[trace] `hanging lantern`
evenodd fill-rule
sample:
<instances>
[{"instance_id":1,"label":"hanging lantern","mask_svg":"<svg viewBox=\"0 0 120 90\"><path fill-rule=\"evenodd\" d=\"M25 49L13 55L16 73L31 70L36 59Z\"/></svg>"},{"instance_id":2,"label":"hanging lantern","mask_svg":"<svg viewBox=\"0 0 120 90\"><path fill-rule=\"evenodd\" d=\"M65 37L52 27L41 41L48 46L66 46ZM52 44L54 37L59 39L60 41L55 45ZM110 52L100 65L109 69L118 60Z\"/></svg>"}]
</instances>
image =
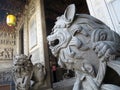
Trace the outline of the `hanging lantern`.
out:
<instances>
[{"instance_id":1,"label":"hanging lantern","mask_svg":"<svg viewBox=\"0 0 120 90\"><path fill-rule=\"evenodd\" d=\"M10 14L6 16L8 17L7 18L6 21L8 26L15 26L16 24L16 17L14 15Z\"/></svg>"}]
</instances>

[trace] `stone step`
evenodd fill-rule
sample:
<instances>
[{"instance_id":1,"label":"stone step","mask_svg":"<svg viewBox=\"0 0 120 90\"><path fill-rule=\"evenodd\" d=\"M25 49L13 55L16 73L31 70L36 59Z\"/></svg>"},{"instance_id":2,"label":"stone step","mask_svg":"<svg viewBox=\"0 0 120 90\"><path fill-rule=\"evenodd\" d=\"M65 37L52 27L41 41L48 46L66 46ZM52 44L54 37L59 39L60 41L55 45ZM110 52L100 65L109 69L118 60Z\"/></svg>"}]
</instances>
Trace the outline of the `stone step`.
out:
<instances>
[{"instance_id":1,"label":"stone step","mask_svg":"<svg viewBox=\"0 0 120 90\"><path fill-rule=\"evenodd\" d=\"M69 78L71 79L66 79L56 83L53 83L53 90L72 90L75 80L75 78Z\"/></svg>"}]
</instances>

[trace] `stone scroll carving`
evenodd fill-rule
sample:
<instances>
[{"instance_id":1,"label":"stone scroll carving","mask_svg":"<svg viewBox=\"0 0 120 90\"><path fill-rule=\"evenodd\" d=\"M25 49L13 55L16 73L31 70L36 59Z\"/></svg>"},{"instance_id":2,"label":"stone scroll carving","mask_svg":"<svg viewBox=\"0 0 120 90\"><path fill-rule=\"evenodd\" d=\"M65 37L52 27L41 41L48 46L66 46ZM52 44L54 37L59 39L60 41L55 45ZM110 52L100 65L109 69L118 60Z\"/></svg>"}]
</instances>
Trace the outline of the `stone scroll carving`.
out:
<instances>
[{"instance_id":1,"label":"stone scroll carving","mask_svg":"<svg viewBox=\"0 0 120 90\"><path fill-rule=\"evenodd\" d=\"M73 70L75 70L76 76L76 81L74 84L73 90L120 90L120 87L116 84L115 83L111 84L107 78L106 82L108 83L105 83L105 77L107 73L109 73L108 76L113 75L111 74L117 73L117 78L119 78L120 72L120 36L109 28L109 27L102 22L95 18L89 15L83 14L75 14L75 5L71 3L66 9L63 15L57 18L57 20L54 25L52 33L47 37L52 54L59 59L58 63L61 67ZM113 72L115 73L111 73L111 70L115 71ZM108 68L110 68L109 72L108 72ZM112 79L116 76L113 77L109 79ZM118 79L114 80L117 81Z\"/></svg>"},{"instance_id":2,"label":"stone scroll carving","mask_svg":"<svg viewBox=\"0 0 120 90\"><path fill-rule=\"evenodd\" d=\"M36 63L34 66L31 61L31 56L29 56L29 57L23 54L19 55L17 55L15 56L13 62L14 60L13 65L13 76L16 88L16 90L39 90L39 89L43 84L44 86L44 83L46 75L46 71L44 66L40 63Z\"/></svg>"}]
</instances>

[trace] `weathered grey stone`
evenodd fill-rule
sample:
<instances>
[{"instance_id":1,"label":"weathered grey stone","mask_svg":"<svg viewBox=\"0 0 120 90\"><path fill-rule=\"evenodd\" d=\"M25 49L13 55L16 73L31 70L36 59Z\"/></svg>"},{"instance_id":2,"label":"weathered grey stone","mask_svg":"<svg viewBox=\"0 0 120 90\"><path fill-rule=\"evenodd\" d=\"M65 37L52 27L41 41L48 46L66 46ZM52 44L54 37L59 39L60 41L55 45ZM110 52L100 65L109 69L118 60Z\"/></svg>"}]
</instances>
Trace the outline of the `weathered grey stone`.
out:
<instances>
[{"instance_id":1,"label":"weathered grey stone","mask_svg":"<svg viewBox=\"0 0 120 90\"><path fill-rule=\"evenodd\" d=\"M13 62L14 60L13 65L13 75L16 88L16 90L39 90L39 88L43 85L44 85L45 78L46 76L46 72L45 67L40 63L36 63L34 66L31 61L31 56L29 57L23 54L20 55L17 55L15 56ZM31 82L33 81L33 83L31 86Z\"/></svg>"},{"instance_id":2,"label":"weathered grey stone","mask_svg":"<svg viewBox=\"0 0 120 90\"><path fill-rule=\"evenodd\" d=\"M16 90L30 90L30 82L33 72L33 65L30 59L31 57L32 56L29 57L25 55L21 54L22 55L17 55L15 56L13 62L14 60L13 64L14 62L13 67L13 75L16 88Z\"/></svg>"},{"instance_id":3,"label":"weathered grey stone","mask_svg":"<svg viewBox=\"0 0 120 90\"><path fill-rule=\"evenodd\" d=\"M120 36L112 30L102 22L95 18L89 15L83 14L75 14L75 5L73 4L67 7L63 15L59 17L58 17L52 32L47 38L48 39L51 51L54 56L58 57L59 60L58 63L61 67L73 70L75 70L76 74L76 81L74 84L73 90L120 90L120 87L116 85L111 84L107 84L111 82L108 82L106 85L103 81L105 77L107 68L109 67L113 69L118 75L119 77L120 73L120 57L120 47L119 49L120 41ZM111 75L110 73L109 77Z\"/></svg>"},{"instance_id":4,"label":"weathered grey stone","mask_svg":"<svg viewBox=\"0 0 120 90\"><path fill-rule=\"evenodd\" d=\"M66 79L62 80L59 82L53 83L53 90L72 90L72 88L74 84L75 80L75 78L69 78L71 79Z\"/></svg>"},{"instance_id":5,"label":"weathered grey stone","mask_svg":"<svg viewBox=\"0 0 120 90\"><path fill-rule=\"evenodd\" d=\"M46 78L46 70L44 66L40 63L36 63L33 68L33 72L32 79L34 82L31 89L34 90L39 90L43 85L44 87L44 83Z\"/></svg>"}]
</instances>

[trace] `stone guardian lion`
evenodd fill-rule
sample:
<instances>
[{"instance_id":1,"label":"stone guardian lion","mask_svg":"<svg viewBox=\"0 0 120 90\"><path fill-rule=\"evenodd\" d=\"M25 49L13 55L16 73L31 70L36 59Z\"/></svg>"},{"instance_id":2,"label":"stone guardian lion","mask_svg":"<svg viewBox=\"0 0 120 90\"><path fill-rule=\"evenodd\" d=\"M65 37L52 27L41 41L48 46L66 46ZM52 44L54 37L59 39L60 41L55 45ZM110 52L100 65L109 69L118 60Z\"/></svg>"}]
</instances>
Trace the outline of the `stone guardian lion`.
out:
<instances>
[{"instance_id":1,"label":"stone guardian lion","mask_svg":"<svg viewBox=\"0 0 120 90\"><path fill-rule=\"evenodd\" d=\"M74 70L76 74L76 82L74 83L73 90L120 90L120 87L114 84L111 84L108 80L108 83L104 83L105 75L107 74L108 68L110 68L117 73L119 79L120 71L120 37L116 32L112 31L109 27L99 20L89 15L85 14L75 14L75 5L71 3L66 9L63 15L59 17L57 17L57 21L56 21L51 33L47 38L47 39L49 43L49 48L50 48L53 55L59 59L58 64L63 68ZM112 76L113 73L108 74Z\"/></svg>"}]
</instances>

